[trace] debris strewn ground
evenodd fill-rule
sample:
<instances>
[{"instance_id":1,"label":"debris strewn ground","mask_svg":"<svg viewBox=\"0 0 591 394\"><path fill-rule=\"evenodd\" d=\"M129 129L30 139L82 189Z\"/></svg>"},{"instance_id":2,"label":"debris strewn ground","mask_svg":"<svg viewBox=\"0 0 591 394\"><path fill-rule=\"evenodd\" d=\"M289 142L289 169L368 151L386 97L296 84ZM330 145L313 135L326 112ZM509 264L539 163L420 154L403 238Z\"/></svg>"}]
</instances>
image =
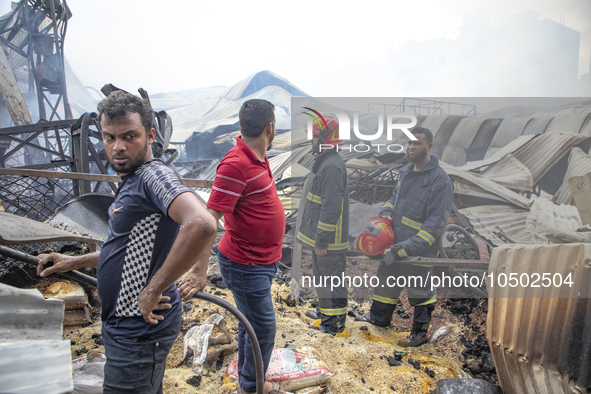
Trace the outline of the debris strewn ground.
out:
<instances>
[{"instance_id":1,"label":"debris strewn ground","mask_svg":"<svg viewBox=\"0 0 591 394\"><path fill-rule=\"evenodd\" d=\"M313 346L319 349L322 359L335 374L327 383L331 393L362 393L366 392L429 393L440 379L470 376L497 383L485 336L487 303L484 299L441 299L435 310L429 335L445 325L447 333L432 343L428 343L417 349L404 349L397 346L397 341L408 334L412 321L412 310L403 293L390 328L381 328L353 320L353 315L368 312L370 304L368 294L356 292L350 301L346 332L333 337L308 328L316 322L305 316L306 310L315 308L313 294L304 292L305 300L297 305L290 293L289 282L290 270L279 273L272 290L277 320L276 348L299 346ZM237 351L228 354L228 343L210 346L203 373L199 376L193 370L190 356L183 360L183 338L186 331L195 324L202 324L212 313L219 313L226 318L212 332L211 337L229 336L235 345L238 322L229 312L213 304L196 299L183 303L183 323L181 332L168 358L164 382L164 393L231 393L236 387L228 379L224 380L224 373L228 365L237 358ZM71 341L72 359L80 357L93 349L101 349L100 305L96 292L87 287L93 323L81 328L64 327L64 338ZM13 264L3 264L7 269L0 273L0 282L17 275L27 277L27 287L46 289L57 281L68 281L55 276L37 281L31 268L17 267ZM217 274L217 258L212 255L210 262L210 279L205 291L234 304L230 291L225 289ZM358 260L356 264L349 265L357 271L371 274L377 263ZM303 272L308 271L308 258L304 258ZM397 366L391 366L396 358L401 363ZM308 389L301 389L295 393L306 393Z\"/></svg>"}]
</instances>

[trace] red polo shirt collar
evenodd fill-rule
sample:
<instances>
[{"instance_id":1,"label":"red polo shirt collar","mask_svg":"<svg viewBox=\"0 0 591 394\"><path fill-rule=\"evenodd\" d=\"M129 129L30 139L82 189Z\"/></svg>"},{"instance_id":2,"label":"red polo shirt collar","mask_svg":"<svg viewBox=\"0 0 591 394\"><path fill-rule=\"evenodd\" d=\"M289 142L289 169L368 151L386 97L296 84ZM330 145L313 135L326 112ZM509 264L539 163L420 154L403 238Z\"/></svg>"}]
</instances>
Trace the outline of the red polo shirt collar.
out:
<instances>
[{"instance_id":1,"label":"red polo shirt collar","mask_svg":"<svg viewBox=\"0 0 591 394\"><path fill-rule=\"evenodd\" d=\"M266 155L264 161L260 160L254 152L248 146L242 139L241 136L237 136L236 140L236 144L249 158L255 162L263 162L267 163L268 159Z\"/></svg>"}]
</instances>

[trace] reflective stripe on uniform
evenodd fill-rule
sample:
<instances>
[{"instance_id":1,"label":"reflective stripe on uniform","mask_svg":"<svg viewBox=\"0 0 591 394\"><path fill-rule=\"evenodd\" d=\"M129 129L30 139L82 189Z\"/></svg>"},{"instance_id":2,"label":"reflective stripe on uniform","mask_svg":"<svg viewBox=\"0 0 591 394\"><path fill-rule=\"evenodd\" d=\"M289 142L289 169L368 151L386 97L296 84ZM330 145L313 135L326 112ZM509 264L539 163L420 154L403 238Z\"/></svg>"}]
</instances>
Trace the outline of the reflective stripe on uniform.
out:
<instances>
[{"instance_id":1,"label":"reflective stripe on uniform","mask_svg":"<svg viewBox=\"0 0 591 394\"><path fill-rule=\"evenodd\" d=\"M424 302L414 305L415 306L424 305L433 304L431 303L436 303L437 301L436 295L433 295L430 299Z\"/></svg>"},{"instance_id":2,"label":"reflective stripe on uniform","mask_svg":"<svg viewBox=\"0 0 591 394\"><path fill-rule=\"evenodd\" d=\"M384 208L387 208L385 207L389 208L394 209L394 207L392 203L388 202L385 205L384 203Z\"/></svg>"},{"instance_id":3,"label":"reflective stripe on uniform","mask_svg":"<svg viewBox=\"0 0 591 394\"><path fill-rule=\"evenodd\" d=\"M316 248L315 242L316 241L306 236L302 233L298 231L297 238L297 239L301 241L305 244L310 246L314 248ZM327 250L335 251L346 250L348 249L348 242L344 242L344 243L333 244L329 244L327 248Z\"/></svg>"},{"instance_id":4,"label":"reflective stripe on uniform","mask_svg":"<svg viewBox=\"0 0 591 394\"><path fill-rule=\"evenodd\" d=\"M344 308L330 309L324 308L320 308L320 312L325 315L329 316L333 316L340 315L347 313L347 307L342 307Z\"/></svg>"},{"instance_id":5,"label":"reflective stripe on uniform","mask_svg":"<svg viewBox=\"0 0 591 394\"><path fill-rule=\"evenodd\" d=\"M429 243L429 245L432 245L435 240L435 239L432 235L427 232L421 229L417 235Z\"/></svg>"},{"instance_id":6,"label":"reflective stripe on uniform","mask_svg":"<svg viewBox=\"0 0 591 394\"><path fill-rule=\"evenodd\" d=\"M419 230L421 229L422 223L417 222L404 216L403 215L401 222L406 225L414 229Z\"/></svg>"},{"instance_id":7,"label":"reflective stripe on uniform","mask_svg":"<svg viewBox=\"0 0 591 394\"><path fill-rule=\"evenodd\" d=\"M406 249L402 249L397 252L397 253L399 257L407 257L408 255L405 250Z\"/></svg>"},{"instance_id":8,"label":"reflective stripe on uniform","mask_svg":"<svg viewBox=\"0 0 591 394\"><path fill-rule=\"evenodd\" d=\"M307 199L313 202L321 204L321 197L308 192Z\"/></svg>"},{"instance_id":9,"label":"reflective stripe on uniform","mask_svg":"<svg viewBox=\"0 0 591 394\"><path fill-rule=\"evenodd\" d=\"M398 298L389 298L373 294L372 300L388 304L396 305L398 302Z\"/></svg>"},{"instance_id":10,"label":"reflective stripe on uniform","mask_svg":"<svg viewBox=\"0 0 591 394\"><path fill-rule=\"evenodd\" d=\"M334 225L325 223L319 221L318 224L318 228L322 230L332 232L336 230L337 229L337 225L335 223Z\"/></svg>"}]
</instances>

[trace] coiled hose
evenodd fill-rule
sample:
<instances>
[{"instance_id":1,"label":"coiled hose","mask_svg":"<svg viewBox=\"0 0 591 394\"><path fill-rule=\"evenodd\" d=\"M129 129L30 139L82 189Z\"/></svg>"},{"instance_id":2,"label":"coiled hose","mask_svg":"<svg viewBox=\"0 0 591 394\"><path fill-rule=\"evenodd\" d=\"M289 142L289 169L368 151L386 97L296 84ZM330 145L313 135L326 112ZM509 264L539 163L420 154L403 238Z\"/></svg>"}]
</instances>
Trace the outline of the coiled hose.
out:
<instances>
[{"instance_id":1,"label":"coiled hose","mask_svg":"<svg viewBox=\"0 0 591 394\"><path fill-rule=\"evenodd\" d=\"M448 231L457 231L461 233L470 244L473 248L477 256L477 260L480 260L480 254L478 244L474 238L463 228L455 224L447 224L444 229L437 241L438 243L437 245L441 258L448 258L448 257L443 247L443 238L444 234Z\"/></svg>"}]
</instances>

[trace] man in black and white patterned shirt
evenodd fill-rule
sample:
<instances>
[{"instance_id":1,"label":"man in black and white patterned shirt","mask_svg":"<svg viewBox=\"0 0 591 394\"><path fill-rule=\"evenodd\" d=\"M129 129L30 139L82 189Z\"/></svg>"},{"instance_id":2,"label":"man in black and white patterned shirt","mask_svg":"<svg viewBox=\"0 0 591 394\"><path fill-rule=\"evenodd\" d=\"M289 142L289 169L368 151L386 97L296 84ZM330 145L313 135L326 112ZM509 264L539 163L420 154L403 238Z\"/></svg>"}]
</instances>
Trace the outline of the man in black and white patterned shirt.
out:
<instances>
[{"instance_id":1,"label":"man in black and white patterned shirt","mask_svg":"<svg viewBox=\"0 0 591 394\"><path fill-rule=\"evenodd\" d=\"M153 158L151 147L156 133L152 127L153 113L148 102L126 92L116 91L100 102L98 108L104 147L112 167L123 177L113 203L109 209L109 234L100 252L74 257L57 254L43 255L38 267L39 274L43 277L55 272L62 272L83 267L97 267L98 292L102 303L102 330L107 360L105 367L104 393L162 393L162 381L167 355L179 333L182 309L179 293L174 282L192 266L201 267L198 286L200 292L205 286L208 259L217 229L215 220L189 189L184 186L176 174L161 161ZM53 266L43 269L47 262L54 262Z\"/></svg>"}]
</instances>

